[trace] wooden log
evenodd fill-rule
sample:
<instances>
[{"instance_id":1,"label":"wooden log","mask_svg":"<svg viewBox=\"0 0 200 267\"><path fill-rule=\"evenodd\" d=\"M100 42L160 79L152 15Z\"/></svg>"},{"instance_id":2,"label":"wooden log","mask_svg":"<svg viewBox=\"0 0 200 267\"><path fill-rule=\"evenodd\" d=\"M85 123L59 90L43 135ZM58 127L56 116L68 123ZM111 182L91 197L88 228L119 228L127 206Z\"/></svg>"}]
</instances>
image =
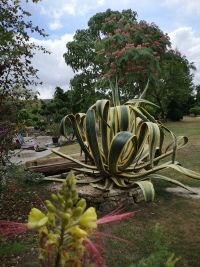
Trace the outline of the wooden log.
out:
<instances>
[{"instance_id":1,"label":"wooden log","mask_svg":"<svg viewBox=\"0 0 200 267\"><path fill-rule=\"evenodd\" d=\"M29 161L25 165L27 170L32 170L30 171L45 173L43 174L50 175L57 174L69 171L70 170L73 168L76 168L80 166L78 164L67 159L66 159L59 157L54 157L52 158L39 160ZM84 159L82 156L78 155L77 157L77 155L73 157L81 161L84 161Z\"/></svg>"}]
</instances>

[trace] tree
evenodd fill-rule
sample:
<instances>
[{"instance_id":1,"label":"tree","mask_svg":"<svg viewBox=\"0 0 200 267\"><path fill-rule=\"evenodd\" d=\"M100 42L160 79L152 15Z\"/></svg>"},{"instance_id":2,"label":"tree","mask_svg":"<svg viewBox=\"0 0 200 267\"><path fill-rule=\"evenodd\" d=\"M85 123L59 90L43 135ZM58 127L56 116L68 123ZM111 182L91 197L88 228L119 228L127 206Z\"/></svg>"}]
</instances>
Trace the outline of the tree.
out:
<instances>
[{"instance_id":1,"label":"tree","mask_svg":"<svg viewBox=\"0 0 200 267\"><path fill-rule=\"evenodd\" d=\"M43 47L36 45L32 42L30 42L30 32L38 34L43 37L47 36L44 32L44 30L39 28L38 26L34 26L31 20L27 19L32 15L23 9L19 0L9 1L5 0L1 0L0 13L0 87L3 94L9 94L13 87L23 87L25 88L30 85L38 85L37 76L37 72L38 70L33 67L31 60L36 50L40 50L47 54L47 51ZM33 0L34 3L39 1Z\"/></svg>"},{"instance_id":2,"label":"tree","mask_svg":"<svg viewBox=\"0 0 200 267\"><path fill-rule=\"evenodd\" d=\"M175 51L170 49L171 44L168 35L163 33L155 23L150 24L144 21L137 21L137 13L130 10L125 10L121 12L108 10L106 12L98 13L89 20L87 29L77 31L72 42L67 43L67 51L64 55L66 63L71 66L76 73L75 77L71 81L73 95L84 95L87 100L90 92L93 96L88 103L84 99L84 107L80 108L85 109L94 102L95 94L98 91L100 98L110 94L108 80L118 81L122 100L125 101L139 95L145 86L149 78L150 86L149 90L152 98L158 102L157 94L163 95L163 90L168 90L167 96L179 94L186 95L180 99L185 99L189 97L192 89L192 76L189 72L194 66L188 62L186 58L182 56ZM164 106L162 102L162 117L166 117L167 110L171 97ZM169 70L172 66L173 72ZM98 78L103 76L103 80Z\"/></svg>"},{"instance_id":3,"label":"tree","mask_svg":"<svg viewBox=\"0 0 200 267\"><path fill-rule=\"evenodd\" d=\"M160 64L160 72L157 79L156 83L153 83L148 93L149 98L160 107L161 117L164 119L168 118L173 120L177 120L182 119L183 115L188 114L190 108L192 104L192 95L194 90L193 77L191 70L195 70L194 64L189 62L186 57L181 55L180 52L172 50L167 50L162 61Z\"/></svg>"},{"instance_id":4,"label":"tree","mask_svg":"<svg viewBox=\"0 0 200 267\"><path fill-rule=\"evenodd\" d=\"M71 102L71 112L76 113L82 111L82 112L86 112L89 106L91 106L96 100L101 98L105 95L104 92L101 92L99 87L97 91L96 85L96 81L97 77L93 79L90 77L94 76L89 73L85 72L86 73L77 74L71 81L71 90L69 91Z\"/></svg>"},{"instance_id":5,"label":"tree","mask_svg":"<svg viewBox=\"0 0 200 267\"><path fill-rule=\"evenodd\" d=\"M66 63L72 67L74 71L78 73L70 83L76 91L76 85L74 81L81 77L83 81L81 85L94 90L99 76L103 76L105 82L109 79L115 80L117 78L120 84L122 95L127 99L140 93L147 81L149 77L155 77L158 71L160 58L170 44L168 36L163 33L155 24L149 24L144 21L137 22L136 18L137 13L130 10L125 10L121 12L108 10L106 12L98 13L89 20L88 24L89 28L85 30L77 30L73 41L67 44L68 51L64 54ZM98 88L103 94L102 88L102 84L98 84Z\"/></svg>"},{"instance_id":6,"label":"tree","mask_svg":"<svg viewBox=\"0 0 200 267\"><path fill-rule=\"evenodd\" d=\"M36 50L47 52L43 47L35 45L34 43L30 41L30 33L36 33L43 37L47 36L42 28L41 30L38 26L34 26L32 22L29 18L31 14L22 8L21 1L19 0L1 0L0 9L0 110L3 134L1 137L0 151L1 149L0 161L5 164L5 158L7 158L8 152L12 144L9 140L13 138L13 129L17 129L17 126L12 124L11 127L8 121L16 122L16 114L19 109L18 104L21 105L23 101L29 99L32 95L32 91L26 88L31 85L38 85L37 69L34 68L31 61ZM32 0L32 2L37 2L40 0ZM9 113L9 108L13 112ZM10 139L6 138L10 135Z\"/></svg>"},{"instance_id":7,"label":"tree","mask_svg":"<svg viewBox=\"0 0 200 267\"><path fill-rule=\"evenodd\" d=\"M71 91L68 91L64 92L63 88L57 87L56 86L54 94L54 98L49 101L46 103L43 101L40 109L39 112L40 115L44 116L46 122L48 123L52 122L56 122L56 123L60 122L63 117L68 114L72 112L71 95Z\"/></svg>"},{"instance_id":8,"label":"tree","mask_svg":"<svg viewBox=\"0 0 200 267\"><path fill-rule=\"evenodd\" d=\"M31 115L29 111L26 109L24 108L22 109L17 113L18 121L24 123L22 122L26 122L26 121L31 119Z\"/></svg>"},{"instance_id":9,"label":"tree","mask_svg":"<svg viewBox=\"0 0 200 267\"><path fill-rule=\"evenodd\" d=\"M200 104L200 85L197 85L195 89L196 91L196 101L199 106Z\"/></svg>"}]
</instances>

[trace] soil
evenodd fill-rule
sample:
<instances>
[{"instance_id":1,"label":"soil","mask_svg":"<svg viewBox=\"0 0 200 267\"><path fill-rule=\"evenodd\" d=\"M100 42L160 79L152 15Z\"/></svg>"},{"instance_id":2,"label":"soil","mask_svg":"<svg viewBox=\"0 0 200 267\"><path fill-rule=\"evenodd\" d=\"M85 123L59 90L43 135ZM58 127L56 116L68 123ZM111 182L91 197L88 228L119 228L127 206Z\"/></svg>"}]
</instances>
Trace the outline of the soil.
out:
<instances>
[{"instance_id":1,"label":"soil","mask_svg":"<svg viewBox=\"0 0 200 267\"><path fill-rule=\"evenodd\" d=\"M48 198L51 192L51 188L47 185L43 185L23 184L17 181L7 181L6 185L1 190L0 216L0 220L5 220L17 222L26 223L27 221L28 215L32 207L38 208L42 210L44 209L43 201ZM36 234L33 232L23 234L5 237L6 236L0 236L0 256L1 262L0 266L5 267L17 267L40 266L37 259L36 240Z\"/></svg>"}]
</instances>

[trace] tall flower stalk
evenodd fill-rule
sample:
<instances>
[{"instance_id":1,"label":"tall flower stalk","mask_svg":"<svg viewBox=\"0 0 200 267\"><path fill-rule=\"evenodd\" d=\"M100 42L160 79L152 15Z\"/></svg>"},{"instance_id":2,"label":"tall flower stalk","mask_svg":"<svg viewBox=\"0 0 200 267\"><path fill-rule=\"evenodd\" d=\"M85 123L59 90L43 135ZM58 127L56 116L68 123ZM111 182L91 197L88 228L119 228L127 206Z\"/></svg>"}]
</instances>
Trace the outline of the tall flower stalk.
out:
<instances>
[{"instance_id":1,"label":"tall flower stalk","mask_svg":"<svg viewBox=\"0 0 200 267\"><path fill-rule=\"evenodd\" d=\"M78 199L78 193L76 189L74 173L70 172L67 177L61 190L57 193L51 195L51 199L45 201L46 212L43 212L36 208L32 208L29 214L27 224L4 221L0 221L0 234L15 234L24 233L29 230L36 230L38 233L38 249L41 266L46 267L85 267L84 262L85 257L89 254L88 259L92 260L93 266L100 267L106 266L104 261L101 255L101 251L91 239L91 237L96 238L104 237L104 234L97 230L98 225L122 220L133 216L133 212L130 212L119 214L120 210L116 210L100 219L97 219L95 208L91 207L87 208L85 198ZM120 238L109 236L109 238L118 239L122 241Z\"/></svg>"}]
</instances>

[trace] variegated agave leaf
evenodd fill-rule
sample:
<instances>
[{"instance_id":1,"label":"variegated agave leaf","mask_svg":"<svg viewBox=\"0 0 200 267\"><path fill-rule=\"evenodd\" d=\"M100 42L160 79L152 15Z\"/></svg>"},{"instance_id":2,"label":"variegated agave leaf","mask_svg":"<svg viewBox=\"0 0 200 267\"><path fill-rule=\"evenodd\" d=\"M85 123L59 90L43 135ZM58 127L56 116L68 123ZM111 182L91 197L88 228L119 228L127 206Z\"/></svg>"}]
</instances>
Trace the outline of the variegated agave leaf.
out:
<instances>
[{"instance_id":1,"label":"variegated agave leaf","mask_svg":"<svg viewBox=\"0 0 200 267\"><path fill-rule=\"evenodd\" d=\"M98 100L93 106L89 108L86 114L80 113L73 115L72 114L65 116L61 122L61 133L65 135L66 120L70 121L72 125L77 139L82 150L90 160L89 164L84 163L73 158L58 151L52 151L60 156L73 161L79 164L81 168L74 168L78 171L94 176L98 176L98 183L92 183L92 185L106 190L110 189L114 185L123 188L135 186L139 186L142 190L147 201L154 199L154 191L151 179L160 179L171 182L190 190L190 188L177 181L155 173L167 168L171 168L194 179L200 179L200 174L193 172L182 167L176 161L176 151L187 144L188 140L185 136L176 137L172 132L159 122L145 110L144 105L153 103L143 99L144 92L139 99L134 99L129 101L124 105L120 105L117 83L116 86L111 85L114 106L112 108L110 100ZM165 144L164 140L166 135L170 135L172 140L169 144ZM171 156L171 160L164 163L162 159Z\"/></svg>"}]
</instances>

